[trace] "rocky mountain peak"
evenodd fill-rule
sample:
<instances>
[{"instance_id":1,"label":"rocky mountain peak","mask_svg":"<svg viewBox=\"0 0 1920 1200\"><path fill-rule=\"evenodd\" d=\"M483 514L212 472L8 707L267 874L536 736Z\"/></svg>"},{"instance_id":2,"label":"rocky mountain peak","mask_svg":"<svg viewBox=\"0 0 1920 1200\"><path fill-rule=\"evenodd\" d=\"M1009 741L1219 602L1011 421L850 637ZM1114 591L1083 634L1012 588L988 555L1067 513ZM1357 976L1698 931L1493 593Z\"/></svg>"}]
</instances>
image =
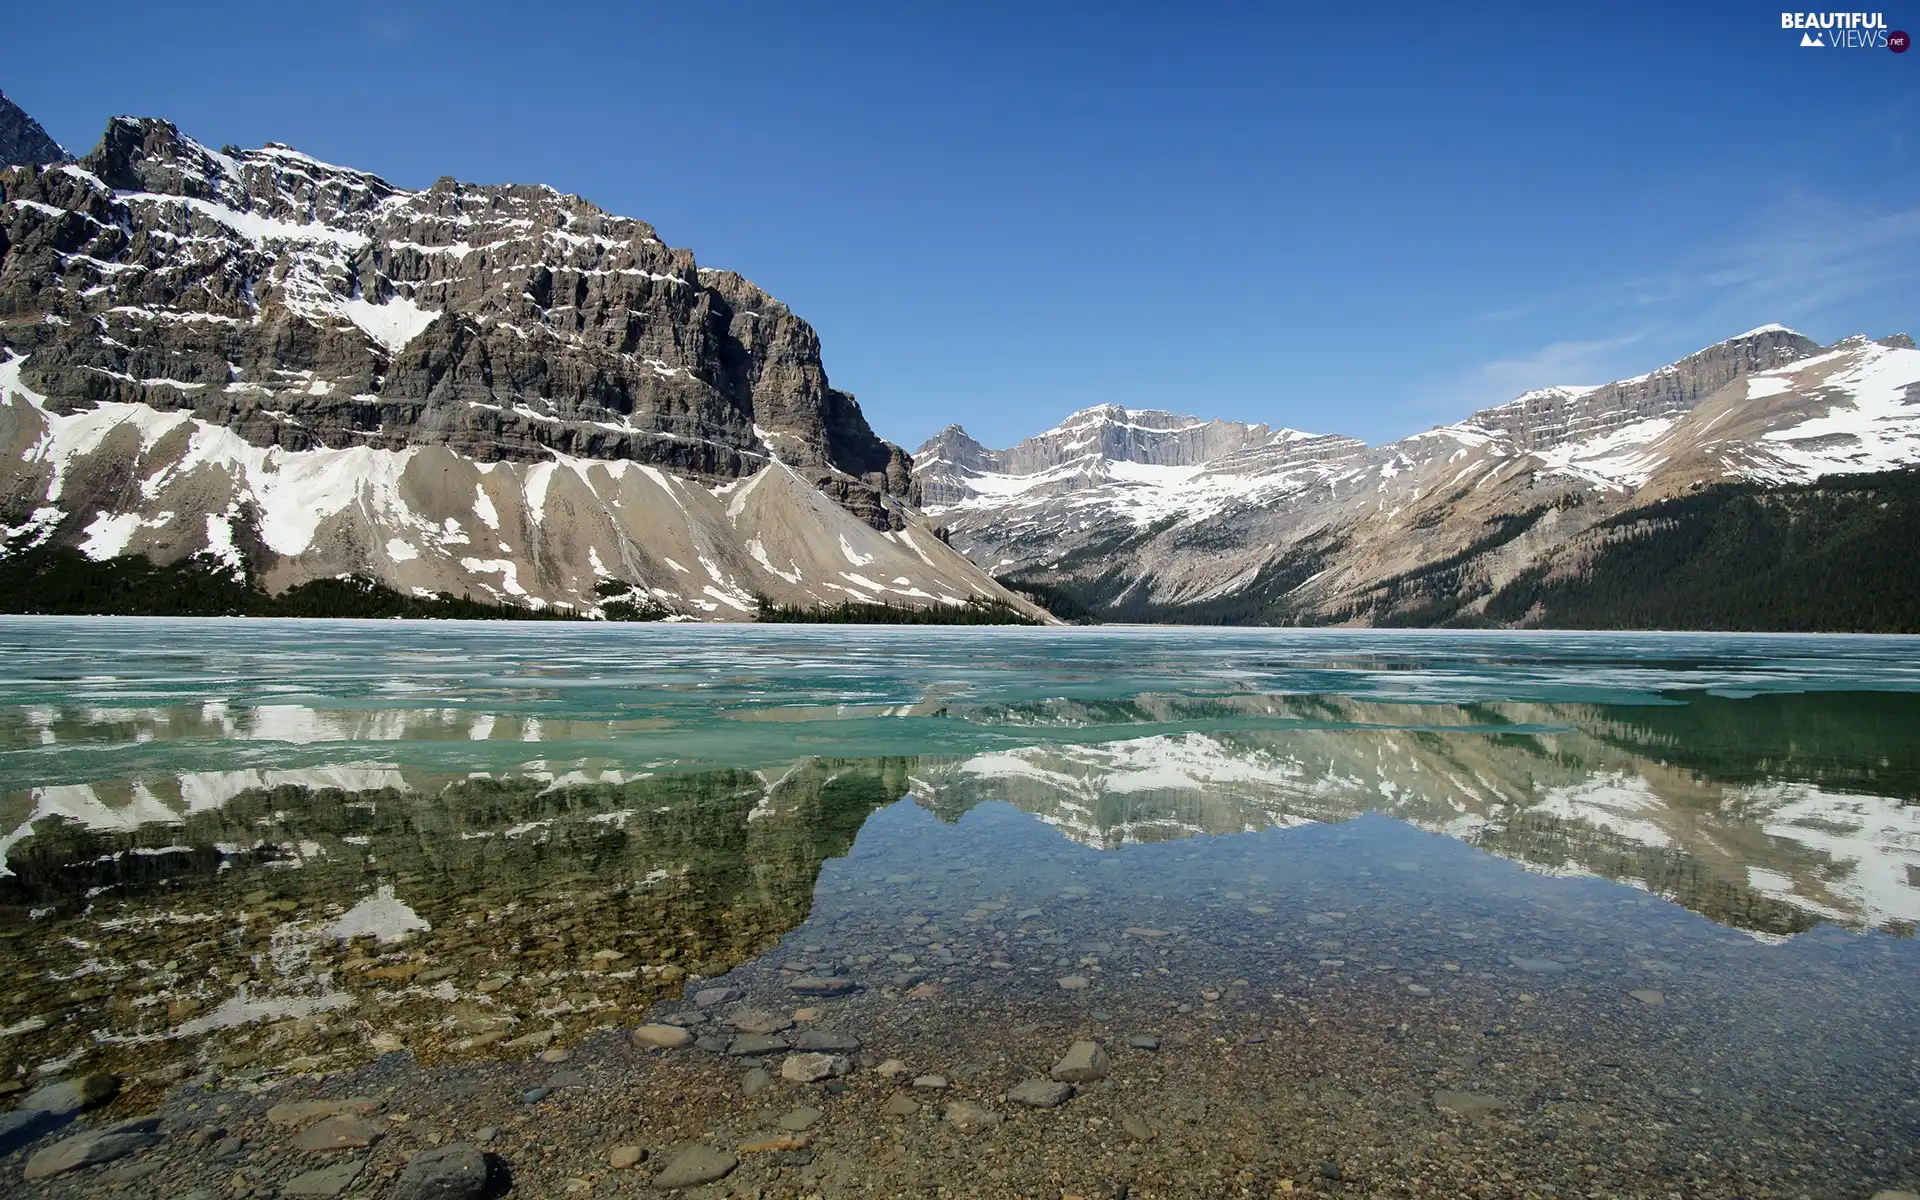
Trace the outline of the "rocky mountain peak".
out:
<instances>
[{"instance_id":1,"label":"rocky mountain peak","mask_svg":"<svg viewBox=\"0 0 1920 1200\"><path fill-rule=\"evenodd\" d=\"M27 357L21 380L60 411L102 402L136 402L228 425L254 444L289 449L442 445L484 461L541 459L553 454L640 462L717 480L745 477L778 458L878 528L899 528L896 502L916 496L908 455L875 435L851 394L830 386L813 327L737 273L699 268L691 251L667 246L651 226L542 185L476 185L443 178L422 192L398 188L376 175L323 162L281 143L214 151L164 119L116 117L80 165L0 173L8 239L0 247L0 307L16 316L0 327L0 345Z\"/></svg>"},{"instance_id":2,"label":"rocky mountain peak","mask_svg":"<svg viewBox=\"0 0 1920 1200\"><path fill-rule=\"evenodd\" d=\"M1456 427L1473 437L1497 437L1524 451L1537 451L1608 434L1627 426L1688 411L1712 393L1739 378L1783 366L1820 352L1820 344L1782 325L1771 324L1732 337L1644 375L1597 386L1561 386L1536 389L1502 405L1476 412Z\"/></svg>"},{"instance_id":3,"label":"rocky mountain peak","mask_svg":"<svg viewBox=\"0 0 1920 1200\"><path fill-rule=\"evenodd\" d=\"M66 161L68 155L46 132L38 122L0 91L0 167L19 165L37 166Z\"/></svg>"}]
</instances>

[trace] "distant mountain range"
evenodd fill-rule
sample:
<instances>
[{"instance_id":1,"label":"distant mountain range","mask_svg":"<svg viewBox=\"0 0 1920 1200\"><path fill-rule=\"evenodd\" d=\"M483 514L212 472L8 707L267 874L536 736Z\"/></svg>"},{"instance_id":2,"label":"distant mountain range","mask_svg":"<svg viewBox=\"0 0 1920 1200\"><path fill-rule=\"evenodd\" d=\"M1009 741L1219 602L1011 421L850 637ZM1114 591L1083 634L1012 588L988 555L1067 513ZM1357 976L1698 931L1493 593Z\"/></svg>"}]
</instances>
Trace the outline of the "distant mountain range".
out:
<instances>
[{"instance_id":1,"label":"distant mountain range","mask_svg":"<svg viewBox=\"0 0 1920 1200\"><path fill-rule=\"evenodd\" d=\"M1920 609L1909 599L1920 568L1908 549L1920 458L1920 356L1909 337L1851 338L1829 347L1774 324L1739 335L1645 375L1604 385L1541 388L1452 424L1375 448L1355 439L1102 405L1007 450L990 450L953 425L916 451L914 477L953 544L1003 579L1105 618L1289 623L1602 625L1788 628L1920 628ZM1672 590L1675 571L1711 561L1713 574L1650 606L1621 599Z\"/></svg>"}]
</instances>

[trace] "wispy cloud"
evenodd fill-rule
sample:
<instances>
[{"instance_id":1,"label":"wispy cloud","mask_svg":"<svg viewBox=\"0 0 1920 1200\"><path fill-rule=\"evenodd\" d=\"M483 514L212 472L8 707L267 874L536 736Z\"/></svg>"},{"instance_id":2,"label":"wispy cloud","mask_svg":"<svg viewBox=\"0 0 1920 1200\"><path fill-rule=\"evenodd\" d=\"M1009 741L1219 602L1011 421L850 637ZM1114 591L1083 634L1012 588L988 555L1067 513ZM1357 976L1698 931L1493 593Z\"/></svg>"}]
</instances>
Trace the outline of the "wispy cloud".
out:
<instances>
[{"instance_id":1,"label":"wispy cloud","mask_svg":"<svg viewBox=\"0 0 1920 1200\"><path fill-rule=\"evenodd\" d=\"M1733 238L1714 253L1640 289L1640 304L1700 304L1704 307L1767 308L1785 320L1813 321L1836 305L1914 280L1920 273L1920 206L1878 210L1809 193L1796 193L1782 197L1758 210Z\"/></svg>"},{"instance_id":2,"label":"wispy cloud","mask_svg":"<svg viewBox=\"0 0 1920 1200\"><path fill-rule=\"evenodd\" d=\"M1526 391L1556 384L1590 384L1608 381L1616 371L1618 351L1643 339L1637 333L1610 338L1553 342L1528 352L1483 363L1454 377L1417 389L1406 406L1410 412L1444 414L1447 419L1458 419L1473 410L1505 402Z\"/></svg>"},{"instance_id":3,"label":"wispy cloud","mask_svg":"<svg viewBox=\"0 0 1920 1200\"><path fill-rule=\"evenodd\" d=\"M1599 383L1640 371L1771 320L1829 335L1894 332L1894 328L1840 328L1862 301L1913 296L1920 286L1920 206L1881 208L1841 201L1804 188L1781 192L1729 229L1725 237L1659 272L1612 281L1600 280L1519 299L1510 307L1480 315L1487 324L1521 324L1575 332L1624 331L1588 340L1562 340L1514 352L1412 390L1401 406L1408 414L1456 419L1475 409L1504 402L1531 388L1568 383ZM1886 321L1911 320L1912 313L1887 312ZM1621 353L1638 344L1640 355Z\"/></svg>"}]
</instances>

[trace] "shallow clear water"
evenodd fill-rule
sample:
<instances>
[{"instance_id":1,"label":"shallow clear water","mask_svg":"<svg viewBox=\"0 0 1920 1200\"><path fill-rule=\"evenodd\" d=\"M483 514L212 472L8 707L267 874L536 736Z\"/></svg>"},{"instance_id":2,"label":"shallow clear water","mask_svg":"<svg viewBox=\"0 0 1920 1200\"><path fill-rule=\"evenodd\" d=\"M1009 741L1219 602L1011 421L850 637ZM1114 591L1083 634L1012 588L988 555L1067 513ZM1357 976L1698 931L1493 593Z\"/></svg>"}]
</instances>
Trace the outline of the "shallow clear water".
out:
<instances>
[{"instance_id":1,"label":"shallow clear water","mask_svg":"<svg viewBox=\"0 0 1920 1200\"><path fill-rule=\"evenodd\" d=\"M1065 1120L1146 1122L1148 1141L1115 1135L1136 1195L1265 1193L1338 1162L1348 1183L1464 1190L1502 1171L1566 1194L1866 1194L1920 1177L1920 1002L1920 642L1889 638L1153 630L541 627L404 623L0 620L0 940L16 970L0 1001L0 1081L99 1064L158 1087L208 1068L264 1086L404 1047L422 1064L528 1054L682 1007L687 992L728 985L762 1008L796 1005L795 978L829 979L834 1021L988 1104L1083 1035L1113 1047L1113 1074L1058 1111ZM1018 1195L1048 1114L999 1134L1009 1157L973 1179L938 1157L889 1165L941 1185ZM693 1023L724 1062L730 1008Z\"/></svg>"}]
</instances>

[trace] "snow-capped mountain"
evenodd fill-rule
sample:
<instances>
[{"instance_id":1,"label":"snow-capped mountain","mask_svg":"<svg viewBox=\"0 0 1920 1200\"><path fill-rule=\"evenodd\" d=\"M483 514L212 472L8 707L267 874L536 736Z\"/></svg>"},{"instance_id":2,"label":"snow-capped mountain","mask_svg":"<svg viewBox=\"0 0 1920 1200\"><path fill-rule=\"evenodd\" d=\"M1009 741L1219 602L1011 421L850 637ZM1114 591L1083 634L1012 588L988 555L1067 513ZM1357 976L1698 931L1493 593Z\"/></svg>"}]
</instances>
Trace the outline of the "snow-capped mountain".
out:
<instances>
[{"instance_id":1,"label":"snow-capped mountain","mask_svg":"<svg viewBox=\"0 0 1920 1200\"><path fill-rule=\"evenodd\" d=\"M1008 595L936 537L914 508L908 455L873 434L852 397L829 386L813 328L741 276L698 266L691 252L666 246L650 226L541 186L439 183L417 192L281 147L210 150L163 120L117 118L85 159L0 170L0 485L7 552L48 545L76 547L95 559L137 553L165 563L191 558L280 589L316 578L359 573L403 591L592 610L617 593L698 618L748 615L754 593L799 606L856 599L920 605Z\"/></svg>"},{"instance_id":2,"label":"snow-capped mountain","mask_svg":"<svg viewBox=\"0 0 1920 1200\"><path fill-rule=\"evenodd\" d=\"M1103 407L1086 411L1009 451L990 451L953 426L922 447L916 473L951 541L996 575L1075 589L1095 608L1113 616L1364 621L1395 617L1400 585L1413 578L1424 601L1435 595L1423 574L1451 572L1440 585L1476 604L1525 571L1544 570L1607 518L1715 482L1738 480L1774 485L1920 466L1920 355L1904 335L1875 342L1859 336L1826 348L1783 326L1749 331L1645 375L1608 384L1543 388L1451 424L1372 449L1352 439Z\"/></svg>"},{"instance_id":3,"label":"snow-capped mountain","mask_svg":"<svg viewBox=\"0 0 1920 1200\"><path fill-rule=\"evenodd\" d=\"M914 473L930 511L940 513L959 531L972 511L991 512L1029 537L1050 535L1062 522L1076 530L1105 514L1121 514L1136 525L1148 525L1170 516L1195 516L1308 488L1366 450L1365 444L1353 439L1104 405L1074 413L1062 424L1004 451L987 450L954 424L916 451Z\"/></svg>"}]
</instances>

